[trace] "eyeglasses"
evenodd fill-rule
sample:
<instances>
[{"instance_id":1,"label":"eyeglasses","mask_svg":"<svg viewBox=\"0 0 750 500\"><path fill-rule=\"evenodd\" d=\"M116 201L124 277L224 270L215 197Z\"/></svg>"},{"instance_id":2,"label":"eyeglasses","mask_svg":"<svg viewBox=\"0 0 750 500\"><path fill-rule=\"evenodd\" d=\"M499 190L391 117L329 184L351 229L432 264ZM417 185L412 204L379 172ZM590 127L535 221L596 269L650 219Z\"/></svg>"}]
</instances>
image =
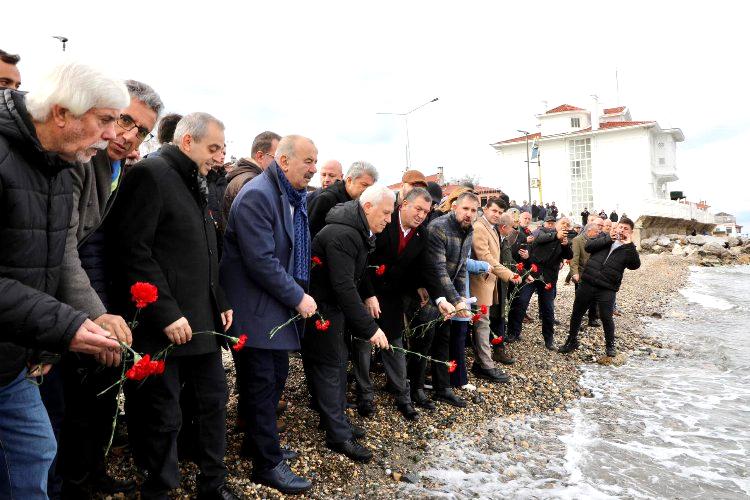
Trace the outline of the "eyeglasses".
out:
<instances>
[{"instance_id":1,"label":"eyeglasses","mask_svg":"<svg viewBox=\"0 0 750 500\"><path fill-rule=\"evenodd\" d=\"M118 126L127 131L137 128L136 136L139 140L143 141L147 141L153 138L153 134L147 128L140 126L136 124L132 117L126 114L121 114L116 122Z\"/></svg>"}]
</instances>

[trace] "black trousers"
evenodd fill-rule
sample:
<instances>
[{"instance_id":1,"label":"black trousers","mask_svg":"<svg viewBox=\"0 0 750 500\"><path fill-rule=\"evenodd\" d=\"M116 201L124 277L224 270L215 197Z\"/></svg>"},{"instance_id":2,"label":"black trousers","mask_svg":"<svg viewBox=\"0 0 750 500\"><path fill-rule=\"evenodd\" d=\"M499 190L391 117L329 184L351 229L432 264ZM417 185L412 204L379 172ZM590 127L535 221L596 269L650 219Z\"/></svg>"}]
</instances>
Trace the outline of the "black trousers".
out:
<instances>
[{"instance_id":1,"label":"black trousers","mask_svg":"<svg viewBox=\"0 0 750 500\"><path fill-rule=\"evenodd\" d=\"M433 342L436 329L434 325L427 329L423 329L421 325L423 325L437 317L437 313L429 313L430 309L422 308L415 314L410 326L412 330L417 332L405 339L409 350L413 351L426 356L431 355ZM427 365L427 360L418 356L410 355L407 358L407 375L411 391L422 390L424 389L425 378Z\"/></svg>"},{"instance_id":2,"label":"black trousers","mask_svg":"<svg viewBox=\"0 0 750 500\"><path fill-rule=\"evenodd\" d=\"M598 315L597 306L596 302L592 301L588 309L588 318L589 322L592 322L598 319ZM574 283L575 289L576 293L577 292L579 287L579 283Z\"/></svg>"},{"instance_id":3,"label":"black trousers","mask_svg":"<svg viewBox=\"0 0 750 500\"><path fill-rule=\"evenodd\" d=\"M288 351L251 348L245 347L238 354L235 359L241 367L241 373L245 379L239 394L244 410L241 414L246 421L247 428L243 445L250 450L253 457L253 465L256 471L262 471L274 468L281 462L282 457L278 432L276 409L285 385L289 368Z\"/></svg>"},{"instance_id":4,"label":"black trousers","mask_svg":"<svg viewBox=\"0 0 750 500\"><path fill-rule=\"evenodd\" d=\"M179 486L180 477L177 452L177 437L182 424L182 413L180 407L180 393L184 382L185 390L194 390L195 414L198 430L195 460L200 470L198 478L198 490L201 495L212 492L225 481L227 471L224 462L226 447L226 420L227 386L220 351L201 355L167 357L164 375L148 377L144 382L128 382L125 389L129 436L136 464L147 472L148 476L141 487L142 499L167 499L169 490Z\"/></svg>"},{"instance_id":5,"label":"black trousers","mask_svg":"<svg viewBox=\"0 0 750 500\"><path fill-rule=\"evenodd\" d=\"M59 470L64 479L63 492L67 482L81 483L95 476L104 474L105 468L104 452L112 435L112 424L117 408L117 389L113 388L101 396L97 395L113 384L121 377L121 367L106 367L98 363L93 357L74 353L66 353L60 366L63 380L63 388L66 405L58 447Z\"/></svg>"},{"instance_id":6,"label":"black trousers","mask_svg":"<svg viewBox=\"0 0 750 500\"><path fill-rule=\"evenodd\" d=\"M326 434L326 440L331 443L342 443L352 439L352 429L346 418L347 365L343 363L339 364L330 364L308 359L306 365L314 391L314 402L318 409Z\"/></svg>"},{"instance_id":7,"label":"black trousers","mask_svg":"<svg viewBox=\"0 0 750 500\"><path fill-rule=\"evenodd\" d=\"M59 446L61 429L66 409L65 404L62 370L58 362L43 379L39 388L42 400L48 415L52 429ZM61 498L63 479L61 472L60 457L59 452L49 469L47 488L47 496L53 500Z\"/></svg>"},{"instance_id":8,"label":"black trousers","mask_svg":"<svg viewBox=\"0 0 750 500\"><path fill-rule=\"evenodd\" d=\"M431 355L435 360L448 361L451 353L451 325L452 321L446 321L437 326L435 332L432 342L431 351ZM432 363L432 375L433 389L437 391L451 387L449 372L446 365L442 363ZM459 349L464 346L454 345L453 350ZM462 341L465 341L465 333ZM454 337L454 344L457 342Z\"/></svg>"},{"instance_id":9,"label":"black trousers","mask_svg":"<svg viewBox=\"0 0 750 500\"><path fill-rule=\"evenodd\" d=\"M596 306L604 329L605 339L608 345L614 345L615 333L615 327L613 319L613 310L616 294L614 291L594 286L584 282L579 285L576 291L570 323L570 335L575 338L579 332L582 319L592 304Z\"/></svg>"}]
</instances>

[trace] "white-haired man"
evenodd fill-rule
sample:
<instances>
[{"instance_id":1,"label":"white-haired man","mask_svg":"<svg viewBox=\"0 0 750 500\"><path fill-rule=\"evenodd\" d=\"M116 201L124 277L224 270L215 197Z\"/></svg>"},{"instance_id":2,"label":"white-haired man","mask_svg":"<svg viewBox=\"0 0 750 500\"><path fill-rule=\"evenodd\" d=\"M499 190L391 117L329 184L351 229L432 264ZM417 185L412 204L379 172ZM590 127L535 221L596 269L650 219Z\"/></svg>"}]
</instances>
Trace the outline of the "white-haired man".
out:
<instances>
[{"instance_id":1,"label":"white-haired man","mask_svg":"<svg viewBox=\"0 0 750 500\"><path fill-rule=\"evenodd\" d=\"M106 150L100 150L90 162L78 163L72 170L74 208L67 237L65 254L57 297L62 301L86 313L96 323L129 343L131 335L129 327L121 316L108 314L107 281L105 261L105 234L101 227L113 204L122 174L125 158L137 150L143 141L149 138L163 107L162 99L148 84L128 79L125 84L130 96L130 104L121 110L115 124L116 135ZM116 391L98 395L122 376L119 368L104 366L94 358L70 353L65 355L59 366L40 388L54 427L54 415L64 413L61 424L57 467L50 479L51 485L62 482L62 495L67 498L85 498L99 493L107 495L134 490L136 484L131 481L121 481L106 475L104 454L111 432L111 418L116 408ZM55 383L54 377L62 377L62 387Z\"/></svg>"},{"instance_id":2,"label":"white-haired man","mask_svg":"<svg viewBox=\"0 0 750 500\"><path fill-rule=\"evenodd\" d=\"M312 238L325 226L327 213L337 204L358 199L365 189L378 181L378 172L372 164L362 161L357 161L351 165L343 181L336 181L312 200L309 206L309 224Z\"/></svg>"},{"instance_id":3,"label":"white-haired man","mask_svg":"<svg viewBox=\"0 0 750 500\"><path fill-rule=\"evenodd\" d=\"M174 145L166 145L158 157L145 159L132 168L124 178L107 224L107 251L118 267L114 272L112 300L119 312L132 314L133 309L128 292L134 282L150 282L158 288L159 300L143 310L133 334L133 347L139 353L156 353L171 345L163 374L125 387L129 435L137 465L148 473L141 487L141 498L167 498L168 491L180 485L177 451L177 437L181 426L180 395L183 384L194 392L195 416L200 422L194 459L201 471L197 486L199 498L237 499L226 485L227 470L224 461L226 445L225 431L227 388L220 347L225 344L224 337L206 334L193 336L193 332L223 332L232 325L232 311L219 286L216 231L207 207L208 195L205 177L224 148L224 125L208 113L192 113L183 117L175 128Z\"/></svg>"},{"instance_id":4,"label":"white-haired man","mask_svg":"<svg viewBox=\"0 0 750 500\"><path fill-rule=\"evenodd\" d=\"M116 340L106 338L110 334L78 311L52 297L58 286L73 198L68 170L76 160L87 161L115 137L114 124L120 109L129 103L128 93L123 83L91 67L78 63L68 63L57 67L38 84L35 92L24 94L8 89L0 91L0 209L3 214L0 226L0 335L0 440L2 447L0 474L0 498L47 498L47 474L55 455L56 446L49 419L41 401L38 387L26 380L27 376L41 375L35 369L28 371L27 366L38 366L43 360L30 358L28 353L42 350L60 353L66 350L96 355L108 350L110 358L115 358L120 349Z\"/></svg>"},{"instance_id":5,"label":"white-haired man","mask_svg":"<svg viewBox=\"0 0 750 500\"><path fill-rule=\"evenodd\" d=\"M326 443L329 448L356 461L370 461L372 452L357 442L345 414L346 405L347 369L349 355L345 335L350 331L353 342L367 342L384 350L389 346L385 333L380 328L358 293L360 283L367 269L368 257L374 246L374 235L381 233L390 221L394 209L395 195L385 186L376 184L365 189L359 198L336 206L327 214L325 226L312 241L312 255L323 263L312 270L310 292L318 305L318 313L331 324L323 331L318 331L314 320L308 320L307 331L303 340L303 356L313 389L313 398L321 416L321 422L326 432Z\"/></svg>"}]
</instances>

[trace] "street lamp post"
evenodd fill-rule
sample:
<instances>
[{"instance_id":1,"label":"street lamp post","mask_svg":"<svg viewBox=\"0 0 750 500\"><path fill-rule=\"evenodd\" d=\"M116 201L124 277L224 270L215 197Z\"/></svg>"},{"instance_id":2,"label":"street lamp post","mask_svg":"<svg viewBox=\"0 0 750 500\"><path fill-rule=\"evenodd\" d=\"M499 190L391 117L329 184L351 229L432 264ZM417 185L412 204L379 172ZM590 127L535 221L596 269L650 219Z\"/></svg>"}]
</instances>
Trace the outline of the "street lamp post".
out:
<instances>
[{"instance_id":1,"label":"street lamp post","mask_svg":"<svg viewBox=\"0 0 750 500\"><path fill-rule=\"evenodd\" d=\"M379 112L375 114L388 115L403 116L404 120L406 136L406 169L404 170L409 170L411 168L410 157L410 143L408 127L408 116L415 111L433 102L439 101L437 97L420 105L414 108L409 111L404 113L386 112Z\"/></svg>"},{"instance_id":2,"label":"street lamp post","mask_svg":"<svg viewBox=\"0 0 750 500\"><path fill-rule=\"evenodd\" d=\"M58 40L62 43L62 51L65 52L66 47L66 43L69 41L67 37L63 36L51 36L54 38Z\"/></svg>"},{"instance_id":3,"label":"street lamp post","mask_svg":"<svg viewBox=\"0 0 750 500\"><path fill-rule=\"evenodd\" d=\"M528 200L529 205L531 202L531 185L530 168L529 145L529 132L522 130L516 130L525 135L526 148L526 152L527 174Z\"/></svg>"}]
</instances>

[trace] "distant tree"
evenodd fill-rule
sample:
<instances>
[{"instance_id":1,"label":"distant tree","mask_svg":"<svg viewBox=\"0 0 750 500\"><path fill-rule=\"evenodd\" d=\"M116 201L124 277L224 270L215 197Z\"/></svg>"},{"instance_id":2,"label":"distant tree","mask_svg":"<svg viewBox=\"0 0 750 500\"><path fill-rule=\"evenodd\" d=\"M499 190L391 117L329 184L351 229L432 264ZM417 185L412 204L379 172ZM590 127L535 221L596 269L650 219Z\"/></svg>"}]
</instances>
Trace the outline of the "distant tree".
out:
<instances>
[{"instance_id":1,"label":"distant tree","mask_svg":"<svg viewBox=\"0 0 750 500\"><path fill-rule=\"evenodd\" d=\"M477 175L466 174L458 178L454 178L450 180L450 184L465 185L470 184L474 189L479 185L480 181L480 177Z\"/></svg>"}]
</instances>

